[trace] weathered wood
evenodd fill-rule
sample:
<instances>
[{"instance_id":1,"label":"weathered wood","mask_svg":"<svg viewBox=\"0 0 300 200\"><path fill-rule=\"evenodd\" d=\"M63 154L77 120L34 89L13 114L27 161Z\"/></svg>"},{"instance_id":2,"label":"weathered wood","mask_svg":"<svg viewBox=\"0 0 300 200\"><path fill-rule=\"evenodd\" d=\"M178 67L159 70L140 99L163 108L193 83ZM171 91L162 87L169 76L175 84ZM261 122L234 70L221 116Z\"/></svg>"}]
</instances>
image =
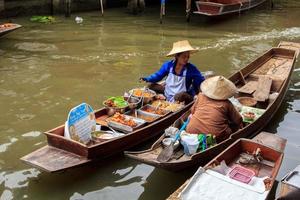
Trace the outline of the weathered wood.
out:
<instances>
[{"instance_id":1,"label":"weathered wood","mask_svg":"<svg viewBox=\"0 0 300 200\"><path fill-rule=\"evenodd\" d=\"M285 144L286 140L281 138L274 134L265 132L262 132L258 134L259 135L251 140L241 139L237 141L231 145L217 156L214 159L204 166L205 170L216 164L218 165L223 159L227 165L231 166L235 165L239 157L242 152L252 152L259 148L260 148L262 153L262 157L269 162L274 164L273 168L268 165L264 165L263 162L257 166L253 165L249 166L243 166L248 167L255 171L256 171L256 176L260 177L269 176L271 179L271 187L274 183L277 175L283 159L283 152L285 148ZM168 197L167 200L180 200L180 194L190 181L188 179L184 184L180 186L177 190ZM274 144L272 143L275 141L280 143L280 151L273 148ZM226 184L226 182L223 183Z\"/></svg>"},{"instance_id":2,"label":"weathered wood","mask_svg":"<svg viewBox=\"0 0 300 200\"><path fill-rule=\"evenodd\" d=\"M285 148L287 140L277 135L272 133L266 132L263 131L252 139L254 141L270 147L277 150L278 151L283 152Z\"/></svg>"},{"instance_id":3,"label":"weathered wood","mask_svg":"<svg viewBox=\"0 0 300 200\"><path fill-rule=\"evenodd\" d=\"M91 162L91 160L81 156L53 147L47 145L21 158L21 160L36 167L46 171L49 172L55 172L78 166Z\"/></svg>"},{"instance_id":4,"label":"weathered wood","mask_svg":"<svg viewBox=\"0 0 300 200\"><path fill-rule=\"evenodd\" d=\"M249 81L249 82L245 84L245 85L238 89L238 92L249 94L251 94L257 89L257 85L258 85L257 81Z\"/></svg>"},{"instance_id":5,"label":"weathered wood","mask_svg":"<svg viewBox=\"0 0 300 200\"><path fill-rule=\"evenodd\" d=\"M0 12L4 11L4 0L0 0Z\"/></svg>"},{"instance_id":6,"label":"weathered wood","mask_svg":"<svg viewBox=\"0 0 300 200\"><path fill-rule=\"evenodd\" d=\"M281 48L290 49L296 51L296 57L300 56L299 55L300 49L300 43L290 42L285 41L281 41L279 45L277 46Z\"/></svg>"},{"instance_id":7,"label":"weathered wood","mask_svg":"<svg viewBox=\"0 0 300 200\"><path fill-rule=\"evenodd\" d=\"M71 0L64 0L65 8L65 17L70 17L71 15Z\"/></svg>"},{"instance_id":8,"label":"weathered wood","mask_svg":"<svg viewBox=\"0 0 300 200\"><path fill-rule=\"evenodd\" d=\"M241 81L243 84L244 85L247 83L242 72L240 70L239 72Z\"/></svg>"},{"instance_id":9,"label":"weathered wood","mask_svg":"<svg viewBox=\"0 0 300 200\"><path fill-rule=\"evenodd\" d=\"M272 79L268 76L260 76L258 81L258 85L256 90L253 95L254 99L258 101L262 101L263 102L267 100L269 96L271 88L272 83Z\"/></svg>"},{"instance_id":10,"label":"weathered wood","mask_svg":"<svg viewBox=\"0 0 300 200\"><path fill-rule=\"evenodd\" d=\"M197 11L194 11L195 14L197 14L208 17L216 17L229 14L236 13L241 13L242 11L251 9L265 2L267 0L254 0L256 1L250 0L243 0L241 4L241 0L197 0L196 3Z\"/></svg>"},{"instance_id":11,"label":"weathered wood","mask_svg":"<svg viewBox=\"0 0 300 200\"><path fill-rule=\"evenodd\" d=\"M291 67L289 72L286 76L280 88L277 92L278 94L270 105L265 105L265 112L255 121L249 124L242 129L240 129L232 134L229 138L216 145L201 152L197 152L197 153L191 156L184 156L178 159L172 159L168 162L163 163L156 160L157 156L161 150L162 143L160 142L165 138L162 136L153 144L151 148L143 151L137 151L125 152L125 155L129 157L154 166L163 168L168 170L177 171L195 165L203 165L207 163L211 159L222 151L236 140L244 137L245 138L250 137L256 134L261 131L268 122L269 122L280 106L288 87L289 80L293 70L293 62L289 62L291 63ZM266 72L261 71L261 74L256 72L259 72L261 67L265 67L265 64L269 62L270 59L282 57L287 58L293 61L295 60L295 51L291 51L286 49L273 48L265 53L241 70L245 76L246 82L255 81ZM241 83L241 77L239 72L238 72L229 77L231 81L238 84ZM180 121L183 120L177 119L178 123L174 123L176 127L180 127ZM271 87L270 83L268 87ZM268 94L267 98L270 96Z\"/></svg>"}]
</instances>

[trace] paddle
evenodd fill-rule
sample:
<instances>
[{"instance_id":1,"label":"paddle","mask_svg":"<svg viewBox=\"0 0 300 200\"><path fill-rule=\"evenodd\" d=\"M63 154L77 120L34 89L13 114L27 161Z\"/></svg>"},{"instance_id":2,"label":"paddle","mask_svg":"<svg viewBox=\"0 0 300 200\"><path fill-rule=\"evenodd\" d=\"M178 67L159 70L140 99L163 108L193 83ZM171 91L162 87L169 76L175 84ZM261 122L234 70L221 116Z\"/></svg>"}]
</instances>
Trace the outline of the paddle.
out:
<instances>
[{"instance_id":1,"label":"paddle","mask_svg":"<svg viewBox=\"0 0 300 200\"><path fill-rule=\"evenodd\" d=\"M189 117L183 124L181 128L177 132L175 136L175 140L172 140L171 144L162 150L160 154L158 155L157 160L157 161L162 162L166 162L170 160L173 154L174 150L174 145L176 141L180 138L180 134L186 127L189 122Z\"/></svg>"}]
</instances>

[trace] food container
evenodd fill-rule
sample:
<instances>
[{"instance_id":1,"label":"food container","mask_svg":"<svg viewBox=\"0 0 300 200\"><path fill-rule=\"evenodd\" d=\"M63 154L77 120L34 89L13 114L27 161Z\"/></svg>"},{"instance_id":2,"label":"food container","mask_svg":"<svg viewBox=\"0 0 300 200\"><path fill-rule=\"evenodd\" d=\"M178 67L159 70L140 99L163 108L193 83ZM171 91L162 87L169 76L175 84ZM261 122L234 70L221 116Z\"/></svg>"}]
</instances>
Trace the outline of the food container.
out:
<instances>
[{"instance_id":1,"label":"food container","mask_svg":"<svg viewBox=\"0 0 300 200\"><path fill-rule=\"evenodd\" d=\"M155 114L160 116L164 116L170 113L172 111L167 110L154 107L150 105L146 105L144 106L139 110L142 112L146 113L150 113Z\"/></svg>"},{"instance_id":2,"label":"food container","mask_svg":"<svg viewBox=\"0 0 300 200\"><path fill-rule=\"evenodd\" d=\"M251 180L255 174L252 170L248 169L238 165L235 165L231 171L229 173L229 177L235 180L248 184Z\"/></svg>"},{"instance_id":3,"label":"food container","mask_svg":"<svg viewBox=\"0 0 300 200\"><path fill-rule=\"evenodd\" d=\"M103 100L103 105L104 105L107 111L107 115L109 116L113 116L114 114L118 112L121 113L125 113L126 111L126 109L127 111L129 107L128 102L126 106L120 107L113 106L109 106L105 103L111 98L107 99L104 102ZM125 99L124 100L125 102Z\"/></svg>"},{"instance_id":4,"label":"food container","mask_svg":"<svg viewBox=\"0 0 300 200\"><path fill-rule=\"evenodd\" d=\"M132 97L132 95L129 99L129 97L124 97L124 98L128 103L129 109L130 109L132 110L137 108L141 106L141 99L140 99L136 97Z\"/></svg>"},{"instance_id":5,"label":"food container","mask_svg":"<svg viewBox=\"0 0 300 200\"><path fill-rule=\"evenodd\" d=\"M149 123L150 123L161 117L162 116L158 115L152 113L144 112L140 110L132 110L125 113L125 114L130 116L138 118L144 120Z\"/></svg>"},{"instance_id":6,"label":"food container","mask_svg":"<svg viewBox=\"0 0 300 200\"><path fill-rule=\"evenodd\" d=\"M130 89L129 94L132 94L133 97L141 98L143 99L143 103L144 105L150 103L154 98L156 94L156 92L147 88L136 88L131 90Z\"/></svg>"},{"instance_id":7,"label":"food container","mask_svg":"<svg viewBox=\"0 0 300 200\"><path fill-rule=\"evenodd\" d=\"M92 137L92 140L96 142L103 142L111 139L115 137L114 135L105 131L95 131L91 133Z\"/></svg>"},{"instance_id":8,"label":"food container","mask_svg":"<svg viewBox=\"0 0 300 200\"><path fill-rule=\"evenodd\" d=\"M162 143L164 146L165 147L169 146L171 143L173 139L174 138L167 137L169 138L164 138L162 141ZM174 150L178 148L180 144L178 140L174 143Z\"/></svg>"},{"instance_id":9,"label":"food container","mask_svg":"<svg viewBox=\"0 0 300 200\"><path fill-rule=\"evenodd\" d=\"M240 103L245 106L254 107L257 103L257 102L254 98L250 97L240 97L238 98L237 98Z\"/></svg>"},{"instance_id":10,"label":"food container","mask_svg":"<svg viewBox=\"0 0 300 200\"><path fill-rule=\"evenodd\" d=\"M106 119L108 126L112 127L113 129L121 131L127 133L132 132L141 127L144 125L145 125L146 121L141 119L126 115L124 115L126 120L132 119L137 125L132 127L132 126L127 125L114 121L111 119L112 117Z\"/></svg>"},{"instance_id":11,"label":"food container","mask_svg":"<svg viewBox=\"0 0 300 200\"><path fill-rule=\"evenodd\" d=\"M171 111L171 112L175 112L183 108L184 106L183 104L177 103L173 103L163 100L155 100L157 101L153 101L151 105L151 106L155 107L159 106L159 108Z\"/></svg>"}]
</instances>

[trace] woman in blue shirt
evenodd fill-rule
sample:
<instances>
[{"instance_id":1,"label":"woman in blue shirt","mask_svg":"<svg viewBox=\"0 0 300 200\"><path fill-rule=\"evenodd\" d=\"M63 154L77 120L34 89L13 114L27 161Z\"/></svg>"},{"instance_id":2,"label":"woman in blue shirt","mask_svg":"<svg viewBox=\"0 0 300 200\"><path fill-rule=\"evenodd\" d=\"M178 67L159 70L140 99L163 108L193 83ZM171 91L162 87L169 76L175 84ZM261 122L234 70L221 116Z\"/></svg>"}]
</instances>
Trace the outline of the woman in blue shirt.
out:
<instances>
[{"instance_id":1,"label":"woman in blue shirt","mask_svg":"<svg viewBox=\"0 0 300 200\"><path fill-rule=\"evenodd\" d=\"M189 63L190 54L198 51L192 47L187 40L186 40L173 43L173 48L167 56L175 56L175 59L164 63L159 70L150 76L141 78L141 80L152 83L148 88L158 91L157 82L162 80L163 78L167 76L165 83L165 87L163 88L164 94L167 100L172 102L177 101L188 103L192 101L194 96L199 92L200 85L205 79L195 65Z\"/></svg>"}]
</instances>

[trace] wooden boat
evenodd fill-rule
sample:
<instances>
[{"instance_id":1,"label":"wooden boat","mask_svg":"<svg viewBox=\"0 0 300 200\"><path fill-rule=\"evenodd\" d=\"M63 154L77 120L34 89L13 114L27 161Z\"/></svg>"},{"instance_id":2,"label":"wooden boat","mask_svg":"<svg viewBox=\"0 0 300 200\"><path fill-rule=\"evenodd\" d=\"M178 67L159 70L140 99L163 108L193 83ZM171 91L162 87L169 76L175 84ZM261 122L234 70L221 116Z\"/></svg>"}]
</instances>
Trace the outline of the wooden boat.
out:
<instances>
[{"instance_id":1,"label":"wooden boat","mask_svg":"<svg viewBox=\"0 0 300 200\"><path fill-rule=\"evenodd\" d=\"M181 186L172 194L167 198L168 200L187 199L194 199L192 198L185 198L189 195L192 196L192 188L203 199L211 199L211 197L218 199L228 199L232 200L237 199L266 199L270 196L270 191L275 181L283 159L283 153L286 143L286 139L281 138L272 133L262 132L251 140L247 139L240 139L231 145L206 165L202 168L201 166L193 177ZM243 183L229 178L229 174L234 175L229 171L236 166L254 172L254 177L249 184ZM242 153L250 153L254 152L259 148L261 151L262 160L259 162L251 164L241 164L238 162L242 155ZM204 180L204 176L209 176L210 183ZM205 183L203 187L197 187L201 182ZM243 198L237 196L242 194L248 196ZM261 179L265 177L269 177L266 182ZM256 183L261 182L261 186L257 187ZM246 174L240 173L245 178L247 178ZM224 195L220 198L215 195ZM226 187L230 187L226 191L224 191ZM212 183L214 186L210 187ZM237 175L236 178L240 178Z\"/></svg>"},{"instance_id":2,"label":"wooden boat","mask_svg":"<svg viewBox=\"0 0 300 200\"><path fill-rule=\"evenodd\" d=\"M151 165L169 170L176 171L195 165L204 165L236 140L240 138L246 138L255 135L261 131L265 125L269 122L280 106L283 100L289 84L290 77L293 71L293 67L296 59L296 51L283 48L273 48L268 51L245 67L228 78L236 85L240 92L235 97L250 96L256 96L265 95L269 96L269 91L265 93L260 93L266 90L269 84L269 89L274 99L258 103L258 107L263 108L264 110L260 117L253 122L245 124L244 128L240 129L232 134L230 137L217 144L202 151L189 156L184 155L182 146L169 162L161 162L157 161L157 157L163 148L162 141L165 137L163 134L151 147L152 148L143 151L125 152L125 155L129 157ZM188 114L185 114L172 125L179 128ZM271 82L267 83L261 79L270 78ZM254 87L256 90L254 93Z\"/></svg>"},{"instance_id":3,"label":"wooden boat","mask_svg":"<svg viewBox=\"0 0 300 200\"><path fill-rule=\"evenodd\" d=\"M199 0L194 3L196 3L197 11L194 11L195 14L197 14L209 17L213 17L225 15L235 13L239 13L245 10L248 10L257 6L265 2L267 0Z\"/></svg>"},{"instance_id":4,"label":"wooden boat","mask_svg":"<svg viewBox=\"0 0 300 200\"><path fill-rule=\"evenodd\" d=\"M18 24L8 23L6 24L0 24L0 37L6 34L8 34L8 33L13 31L22 27L22 26Z\"/></svg>"},{"instance_id":5,"label":"wooden boat","mask_svg":"<svg viewBox=\"0 0 300 200\"><path fill-rule=\"evenodd\" d=\"M47 139L48 145L41 148L21 158L22 161L48 172L55 172L78 166L108 157L121 152L132 147L161 134L163 130L169 126L192 106L193 102L192 102L178 110L147 124L144 126L122 136L101 142L96 142L90 145L86 145L64 137L64 131L65 125L59 126L51 130L45 132ZM95 112L96 121L97 123L107 127L106 119L108 118L106 107Z\"/></svg>"}]
</instances>

